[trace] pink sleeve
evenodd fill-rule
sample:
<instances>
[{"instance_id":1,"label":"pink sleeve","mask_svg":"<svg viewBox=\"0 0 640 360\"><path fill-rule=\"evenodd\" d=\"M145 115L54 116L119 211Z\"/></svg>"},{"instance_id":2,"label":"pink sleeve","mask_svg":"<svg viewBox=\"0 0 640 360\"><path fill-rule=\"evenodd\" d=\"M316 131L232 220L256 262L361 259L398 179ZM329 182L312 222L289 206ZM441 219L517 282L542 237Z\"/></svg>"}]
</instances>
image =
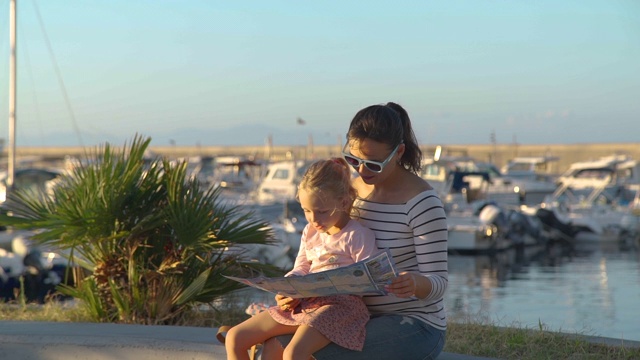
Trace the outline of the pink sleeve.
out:
<instances>
[{"instance_id":1,"label":"pink sleeve","mask_svg":"<svg viewBox=\"0 0 640 360\"><path fill-rule=\"evenodd\" d=\"M366 259L380 251L376 246L375 235L369 228L363 227L352 233L352 237L349 243L350 251L352 259L356 262Z\"/></svg>"},{"instance_id":2,"label":"pink sleeve","mask_svg":"<svg viewBox=\"0 0 640 360\"><path fill-rule=\"evenodd\" d=\"M304 229L301 237L301 241L298 254L294 263L293 269L288 272L284 277L293 276L300 276L308 274L311 266L311 262L307 259L306 252L306 242L309 225L308 223Z\"/></svg>"}]
</instances>

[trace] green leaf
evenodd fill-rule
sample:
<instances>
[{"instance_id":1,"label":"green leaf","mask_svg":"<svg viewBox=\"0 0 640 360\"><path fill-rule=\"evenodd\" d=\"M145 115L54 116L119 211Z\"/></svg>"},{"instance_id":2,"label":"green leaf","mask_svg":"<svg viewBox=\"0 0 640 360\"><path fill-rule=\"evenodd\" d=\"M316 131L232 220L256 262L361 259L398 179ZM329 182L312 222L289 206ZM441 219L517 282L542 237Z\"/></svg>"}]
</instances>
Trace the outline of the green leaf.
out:
<instances>
[{"instance_id":1,"label":"green leaf","mask_svg":"<svg viewBox=\"0 0 640 360\"><path fill-rule=\"evenodd\" d=\"M182 305L190 301L194 298L201 293L210 275L211 269L206 269L186 288L179 294L175 301L177 305Z\"/></svg>"}]
</instances>

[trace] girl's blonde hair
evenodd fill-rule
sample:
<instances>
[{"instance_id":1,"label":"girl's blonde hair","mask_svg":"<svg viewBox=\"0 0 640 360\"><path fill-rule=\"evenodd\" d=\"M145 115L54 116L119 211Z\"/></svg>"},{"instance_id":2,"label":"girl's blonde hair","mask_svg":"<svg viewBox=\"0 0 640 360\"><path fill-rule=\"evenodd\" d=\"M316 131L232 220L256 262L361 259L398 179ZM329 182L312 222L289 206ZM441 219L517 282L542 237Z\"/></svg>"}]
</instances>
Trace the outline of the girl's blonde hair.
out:
<instances>
[{"instance_id":1,"label":"girl's blonde hair","mask_svg":"<svg viewBox=\"0 0 640 360\"><path fill-rule=\"evenodd\" d=\"M351 171L349 166L343 158L336 157L326 160L320 160L311 164L304 174L297 189L302 189L327 199L331 199L344 201L345 205L344 209L347 213L351 213L353 202L356 197L356 192L351 183Z\"/></svg>"}]
</instances>

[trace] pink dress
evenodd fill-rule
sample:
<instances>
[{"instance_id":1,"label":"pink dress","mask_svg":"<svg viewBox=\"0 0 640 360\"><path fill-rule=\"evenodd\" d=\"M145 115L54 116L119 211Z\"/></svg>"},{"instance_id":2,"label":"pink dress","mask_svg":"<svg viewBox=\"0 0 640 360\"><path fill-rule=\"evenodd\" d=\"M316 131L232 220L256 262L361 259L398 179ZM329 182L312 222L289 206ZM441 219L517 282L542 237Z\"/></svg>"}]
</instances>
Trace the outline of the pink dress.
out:
<instances>
[{"instance_id":1,"label":"pink dress","mask_svg":"<svg viewBox=\"0 0 640 360\"><path fill-rule=\"evenodd\" d=\"M331 341L343 347L353 350L362 350L366 333L365 326L369 319L369 312L361 297L354 295L334 295L332 296L301 299L300 304L292 310L285 311L277 306L270 307L268 311L272 318L277 322L284 325L295 326L304 324L312 327L320 332ZM293 269L284 276L304 275L310 273L327 270L351 264L369 257L378 251L375 244L375 236L373 232L356 221L352 219L339 233L332 235L317 232L315 228L308 224L303 231L300 249Z\"/></svg>"}]
</instances>

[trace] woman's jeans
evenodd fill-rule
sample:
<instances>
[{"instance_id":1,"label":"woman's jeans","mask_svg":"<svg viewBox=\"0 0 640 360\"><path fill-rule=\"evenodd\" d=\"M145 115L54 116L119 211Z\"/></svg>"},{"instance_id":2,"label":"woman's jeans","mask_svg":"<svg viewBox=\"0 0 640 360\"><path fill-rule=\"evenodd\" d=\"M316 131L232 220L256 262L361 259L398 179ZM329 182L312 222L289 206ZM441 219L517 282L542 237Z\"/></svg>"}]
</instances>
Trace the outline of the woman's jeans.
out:
<instances>
[{"instance_id":1,"label":"woman's jeans","mask_svg":"<svg viewBox=\"0 0 640 360\"><path fill-rule=\"evenodd\" d=\"M445 331L437 329L419 320L405 316L397 315L381 315L372 317L366 326L366 337L363 351L355 351L344 348L332 343L313 354L316 360L354 360L361 359L365 360L378 359L400 359L404 360L419 359L423 360L436 358L443 349L445 341ZM291 340L291 335L277 337L284 347Z\"/></svg>"}]
</instances>

